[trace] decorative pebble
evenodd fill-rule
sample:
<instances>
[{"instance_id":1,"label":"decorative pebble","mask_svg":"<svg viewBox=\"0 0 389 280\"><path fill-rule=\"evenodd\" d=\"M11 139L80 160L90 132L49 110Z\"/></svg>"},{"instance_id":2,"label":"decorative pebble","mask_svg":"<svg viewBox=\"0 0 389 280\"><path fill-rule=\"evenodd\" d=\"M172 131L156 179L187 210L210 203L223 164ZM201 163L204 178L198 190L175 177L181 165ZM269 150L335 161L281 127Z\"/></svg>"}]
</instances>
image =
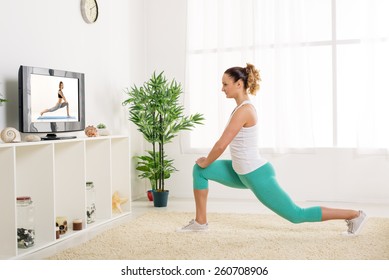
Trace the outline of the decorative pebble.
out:
<instances>
[{"instance_id":1,"label":"decorative pebble","mask_svg":"<svg viewBox=\"0 0 389 280\"><path fill-rule=\"evenodd\" d=\"M31 134L33 135L28 135L25 137L25 141L28 142L36 142L41 141L41 138L39 136L35 135Z\"/></svg>"},{"instance_id":2,"label":"decorative pebble","mask_svg":"<svg viewBox=\"0 0 389 280\"><path fill-rule=\"evenodd\" d=\"M18 247L21 248L28 248L34 245L35 241L35 230L31 229L19 228L17 230L17 237Z\"/></svg>"}]
</instances>

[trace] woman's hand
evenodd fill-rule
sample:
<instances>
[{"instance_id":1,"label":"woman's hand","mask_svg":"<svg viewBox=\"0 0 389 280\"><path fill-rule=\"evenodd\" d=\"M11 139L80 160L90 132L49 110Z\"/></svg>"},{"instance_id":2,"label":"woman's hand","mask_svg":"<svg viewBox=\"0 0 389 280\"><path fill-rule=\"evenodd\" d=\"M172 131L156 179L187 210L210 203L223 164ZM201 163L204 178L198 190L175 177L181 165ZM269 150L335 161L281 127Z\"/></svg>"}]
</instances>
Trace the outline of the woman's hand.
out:
<instances>
[{"instance_id":1,"label":"woman's hand","mask_svg":"<svg viewBox=\"0 0 389 280\"><path fill-rule=\"evenodd\" d=\"M205 157L201 157L196 160L196 164L200 166L202 168L206 168L209 164L207 162L207 158Z\"/></svg>"}]
</instances>

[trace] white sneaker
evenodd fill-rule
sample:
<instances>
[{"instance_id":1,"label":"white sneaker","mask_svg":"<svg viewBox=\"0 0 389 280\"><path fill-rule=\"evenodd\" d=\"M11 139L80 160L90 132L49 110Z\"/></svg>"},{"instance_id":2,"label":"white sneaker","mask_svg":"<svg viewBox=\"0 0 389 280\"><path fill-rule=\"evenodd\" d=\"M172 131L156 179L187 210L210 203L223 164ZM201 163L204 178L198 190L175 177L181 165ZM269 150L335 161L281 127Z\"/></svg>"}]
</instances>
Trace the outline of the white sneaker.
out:
<instances>
[{"instance_id":1,"label":"white sneaker","mask_svg":"<svg viewBox=\"0 0 389 280\"><path fill-rule=\"evenodd\" d=\"M350 220L346 220L346 221L348 228L347 232L345 233L348 235L358 235L362 229L367 220L367 216L365 212L361 211L359 211L359 216L355 218Z\"/></svg>"},{"instance_id":2,"label":"white sneaker","mask_svg":"<svg viewBox=\"0 0 389 280\"><path fill-rule=\"evenodd\" d=\"M207 231L208 229L208 223L204 224L201 224L197 223L193 218L189 223L189 224L183 227L176 230L178 232L190 232Z\"/></svg>"}]
</instances>

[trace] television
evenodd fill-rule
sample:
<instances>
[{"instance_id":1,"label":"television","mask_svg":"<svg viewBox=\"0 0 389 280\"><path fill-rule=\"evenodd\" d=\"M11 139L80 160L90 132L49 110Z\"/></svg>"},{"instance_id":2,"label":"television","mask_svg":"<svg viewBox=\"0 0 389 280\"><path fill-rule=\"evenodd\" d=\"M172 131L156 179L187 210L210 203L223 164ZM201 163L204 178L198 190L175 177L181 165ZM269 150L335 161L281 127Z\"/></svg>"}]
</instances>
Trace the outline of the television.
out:
<instances>
[{"instance_id":1,"label":"television","mask_svg":"<svg viewBox=\"0 0 389 280\"><path fill-rule=\"evenodd\" d=\"M85 130L85 77L84 73L21 65L18 74L19 98L19 131L25 133L43 133L48 134L40 139L44 140L54 140L76 138L76 136L61 136L56 134L61 133L80 131Z\"/></svg>"}]
</instances>

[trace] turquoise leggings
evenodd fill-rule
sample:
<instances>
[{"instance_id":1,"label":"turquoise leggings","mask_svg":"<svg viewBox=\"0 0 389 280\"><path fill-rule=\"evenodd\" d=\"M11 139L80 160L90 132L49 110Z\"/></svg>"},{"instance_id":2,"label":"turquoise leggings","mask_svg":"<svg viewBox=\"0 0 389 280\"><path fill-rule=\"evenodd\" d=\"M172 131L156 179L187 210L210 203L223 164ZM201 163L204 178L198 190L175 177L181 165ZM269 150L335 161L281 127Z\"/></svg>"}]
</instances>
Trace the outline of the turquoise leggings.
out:
<instances>
[{"instance_id":1,"label":"turquoise leggings","mask_svg":"<svg viewBox=\"0 0 389 280\"><path fill-rule=\"evenodd\" d=\"M270 162L249 173L242 175L238 174L233 170L231 160L217 160L206 168L202 168L196 164L193 169L193 187L197 190L208 189L208 180L214 181L233 188L244 189L250 189L261 202L267 207L282 217L293 223L314 222L322 221L322 211L320 207L316 206L317 207L302 208L296 205L287 194L283 190L276 181L274 170Z\"/></svg>"}]
</instances>

